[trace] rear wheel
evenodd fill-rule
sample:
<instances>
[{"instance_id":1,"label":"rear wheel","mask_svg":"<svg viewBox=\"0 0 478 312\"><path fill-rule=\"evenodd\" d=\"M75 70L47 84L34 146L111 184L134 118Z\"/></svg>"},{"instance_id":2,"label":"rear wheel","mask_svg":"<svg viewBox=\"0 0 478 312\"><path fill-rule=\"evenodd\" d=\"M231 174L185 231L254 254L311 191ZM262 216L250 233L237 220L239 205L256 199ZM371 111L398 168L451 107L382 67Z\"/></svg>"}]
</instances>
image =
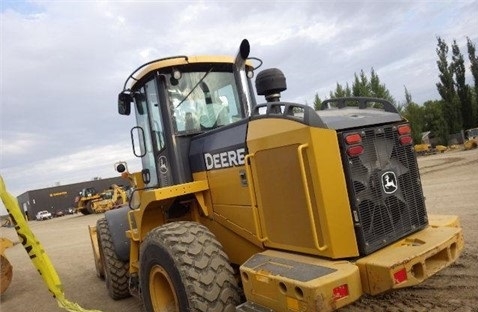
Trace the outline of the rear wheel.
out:
<instances>
[{"instance_id":1,"label":"rear wheel","mask_svg":"<svg viewBox=\"0 0 478 312\"><path fill-rule=\"evenodd\" d=\"M106 284L110 297L116 300L125 298L130 296L128 284L129 278L128 274L129 268L129 263L119 260L116 254L107 221L104 217L97 221L96 227L97 231L101 263Z\"/></svg>"},{"instance_id":2,"label":"rear wheel","mask_svg":"<svg viewBox=\"0 0 478 312\"><path fill-rule=\"evenodd\" d=\"M234 311L239 301L238 289L233 270L220 244L209 230L202 225L192 222L175 222L166 224L153 230L148 234L141 247L140 272L140 283L142 291L143 302L146 310L158 312L167 311Z\"/></svg>"}]
</instances>

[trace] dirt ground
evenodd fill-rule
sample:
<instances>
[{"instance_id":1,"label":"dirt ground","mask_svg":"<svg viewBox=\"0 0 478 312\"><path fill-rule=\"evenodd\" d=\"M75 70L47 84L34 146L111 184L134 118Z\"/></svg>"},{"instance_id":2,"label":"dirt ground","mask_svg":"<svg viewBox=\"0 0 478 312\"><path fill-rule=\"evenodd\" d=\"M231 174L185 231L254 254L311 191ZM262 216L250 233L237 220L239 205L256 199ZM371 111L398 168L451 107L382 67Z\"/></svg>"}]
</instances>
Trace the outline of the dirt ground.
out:
<instances>
[{"instance_id":1,"label":"dirt ground","mask_svg":"<svg viewBox=\"0 0 478 312\"><path fill-rule=\"evenodd\" d=\"M465 250L455 264L432 277L416 287L400 290L376 297L365 296L357 302L340 310L342 312L371 311L465 311L478 312L478 149L470 151L454 151L442 154L420 157L419 162L428 212L432 214L455 214L460 216L465 238ZM106 312L142 312L140 301L134 298L118 301L109 298L103 281L96 277L87 226L95 224L102 215L71 215L42 222L33 221L29 224L54 264L62 282L67 299L80 304L83 308L100 310ZM44 312L61 311L43 283L20 243L6 251L6 255L14 267L13 281L5 293L1 296L0 312ZM19 241L13 229L0 228L0 235L15 241Z\"/></svg>"}]
</instances>

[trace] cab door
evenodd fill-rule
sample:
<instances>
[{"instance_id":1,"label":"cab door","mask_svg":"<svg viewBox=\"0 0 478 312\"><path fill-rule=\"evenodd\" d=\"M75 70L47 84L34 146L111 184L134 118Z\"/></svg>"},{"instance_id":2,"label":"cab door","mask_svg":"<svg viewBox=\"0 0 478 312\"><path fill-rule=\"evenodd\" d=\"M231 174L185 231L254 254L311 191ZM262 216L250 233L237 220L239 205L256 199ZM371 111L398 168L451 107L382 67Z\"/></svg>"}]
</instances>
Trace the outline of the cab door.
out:
<instances>
[{"instance_id":1,"label":"cab door","mask_svg":"<svg viewBox=\"0 0 478 312\"><path fill-rule=\"evenodd\" d=\"M136 108L137 132L140 150L140 154L136 153L136 156L141 156L143 181L146 187L153 187L162 186L159 177L159 173L164 170L162 167L160 153L164 152L165 146L164 133L160 109L158 106L158 95L157 88L154 78L146 82L138 91L135 96Z\"/></svg>"}]
</instances>

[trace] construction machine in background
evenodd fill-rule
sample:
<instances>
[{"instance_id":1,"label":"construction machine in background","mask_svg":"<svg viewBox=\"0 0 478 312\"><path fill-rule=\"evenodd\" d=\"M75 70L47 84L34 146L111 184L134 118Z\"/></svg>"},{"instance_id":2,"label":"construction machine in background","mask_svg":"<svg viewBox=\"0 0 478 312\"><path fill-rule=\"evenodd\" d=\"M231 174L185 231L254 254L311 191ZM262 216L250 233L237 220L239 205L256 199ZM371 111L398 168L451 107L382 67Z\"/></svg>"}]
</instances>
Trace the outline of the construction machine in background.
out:
<instances>
[{"instance_id":1,"label":"construction machine in background","mask_svg":"<svg viewBox=\"0 0 478 312\"><path fill-rule=\"evenodd\" d=\"M83 189L79 192L79 195L75 199L75 207L77 211L85 215L89 214L102 213L112 209L117 208L124 204L128 202L128 198L126 190L121 186L114 184L109 188L101 193L98 193L95 188L92 187Z\"/></svg>"},{"instance_id":2,"label":"construction machine in background","mask_svg":"<svg viewBox=\"0 0 478 312\"><path fill-rule=\"evenodd\" d=\"M473 149L478 147L478 128L473 128L465 130L465 139L464 146L465 150L468 150Z\"/></svg>"},{"instance_id":3,"label":"construction machine in background","mask_svg":"<svg viewBox=\"0 0 478 312\"><path fill-rule=\"evenodd\" d=\"M452 263L459 257L464 245L462 233L457 216L428 216L409 124L391 103L381 99L367 98L344 98L325 101L318 112L306 105L281 100L280 95L286 88L286 79L279 69L266 69L257 74L255 81L257 94L265 96L266 103L256 104L252 83L259 59L249 57L249 43L244 39L236 57L218 56L178 56L154 60L139 67L127 79L118 100L119 114L128 116L134 109L137 125L131 131L134 154L142 160L142 172L130 173L125 163L117 163L117 170L132 181L133 191L128 207L108 211L89 229L98 276L105 279L109 295L116 300L135 294L143 301L146 311L330 311L354 302L364 294L376 295L390 290L417 285Z\"/></svg>"}]
</instances>

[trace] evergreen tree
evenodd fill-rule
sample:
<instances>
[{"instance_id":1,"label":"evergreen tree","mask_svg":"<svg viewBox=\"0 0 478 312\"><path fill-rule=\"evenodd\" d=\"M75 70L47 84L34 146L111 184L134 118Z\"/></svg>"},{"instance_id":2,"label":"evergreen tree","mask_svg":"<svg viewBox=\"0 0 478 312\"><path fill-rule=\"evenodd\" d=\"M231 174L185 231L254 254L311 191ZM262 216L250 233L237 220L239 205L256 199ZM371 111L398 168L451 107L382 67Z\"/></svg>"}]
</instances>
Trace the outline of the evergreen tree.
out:
<instances>
[{"instance_id":1,"label":"evergreen tree","mask_svg":"<svg viewBox=\"0 0 478 312\"><path fill-rule=\"evenodd\" d=\"M407 105L411 103L412 103L412 97L407 88L405 87L404 86L405 90L405 105Z\"/></svg>"},{"instance_id":2,"label":"evergreen tree","mask_svg":"<svg viewBox=\"0 0 478 312\"><path fill-rule=\"evenodd\" d=\"M396 104L394 99L391 95L389 91L386 87L385 84L381 84L380 79L372 67L371 71L370 86L371 96L378 98L385 99L389 101L393 104L395 105Z\"/></svg>"},{"instance_id":3,"label":"evergreen tree","mask_svg":"<svg viewBox=\"0 0 478 312\"><path fill-rule=\"evenodd\" d=\"M322 101L319 96L317 92L314 97L314 109L316 110L320 110L321 105Z\"/></svg>"},{"instance_id":4,"label":"evergreen tree","mask_svg":"<svg viewBox=\"0 0 478 312\"><path fill-rule=\"evenodd\" d=\"M448 139L448 126L443 113L444 104L442 99L442 101L427 101L424 103L423 128L424 130L429 131L436 137L439 138L439 144L447 145Z\"/></svg>"},{"instance_id":5,"label":"evergreen tree","mask_svg":"<svg viewBox=\"0 0 478 312\"><path fill-rule=\"evenodd\" d=\"M371 95L371 90L369 82L363 70L361 70L360 75L360 79L359 77L355 72L354 77L354 82L352 86L352 95L355 96L361 96L370 97Z\"/></svg>"},{"instance_id":6,"label":"evergreen tree","mask_svg":"<svg viewBox=\"0 0 478 312\"><path fill-rule=\"evenodd\" d=\"M403 109L402 114L409 122L411 126L412 130L412 135L413 141L417 144L422 143L422 133L424 130L424 116L425 112L423 107L413 102L410 94L405 87L405 94L406 102Z\"/></svg>"},{"instance_id":7,"label":"evergreen tree","mask_svg":"<svg viewBox=\"0 0 478 312\"><path fill-rule=\"evenodd\" d=\"M351 88L347 82L345 89L340 83L337 83L335 91L330 91L330 98L347 97L355 96L366 97L375 97L385 99L396 105L394 98L391 95L389 91L384 84L381 83L377 73L376 73L372 67L371 72L370 80L368 79L363 70L361 70L360 75L354 74L354 82Z\"/></svg>"},{"instance_id":8,"label":"evergreen tree","mask_svg":"<svg viewBox=\"0 0 478 312\"><path fill-rule=\"evenodd\" d=\"M334 92L330 91L330 98L336 98L345 97L346 95L345 89L342 86L342 85L337 82L335 91Z\"/></svg>"},{"instance_id":9,"label":"evergreen tree","mask_svg":"<svg viewBox=\"0 0 478 312\"><path fill-rule=\"evenodd\" d=\"M440 72L439 78L440 82L436 84L439 93L443 100L443 108L442 113L444 114L444 118L447 124L448 133L450 134L455 133L461 130L460 113L457 108L458 102L454 85L452 65L448 65L447 54L448 56L448 45L438 36L438 46L436 50L438 57L437 65Z\"/></svg>"},{"instance_id":10,"label":"evergreen tree","mask_svg":"<svg viewBox=\"0 0 478 312\"><path fill-rule=\"evenodd\" d=\"M345 89L345 96L348 97L352 97L352 91L347 81Z\"/></svg>"},{"instance_id":11,"label":"evergreen tree","mask_svg":"<svg viewBox=\"0 0 478 312\"><path fill-rule=\"evenodd\" d=\"M472 95L474 95L472 103L474 104L473 115L473 119L474 123L473 127L478 126L478 56L476 56L476 50L475 45L467 36L467 44L468 52L470 63L470 68L474 81L474 91Z\"/></svg>"},{"instance_id":12,"label":"evergreen tree","mask_svg":"<svg viewBox=\"0 0 478 312\"><path fill-rule=\"evenodd\" d=\"M422 143L422 134L424 127L423 119L424 111L423 107L413 102L407 105L406 105L402 113L405 118L409 121L412 131L412 137L415 144Z\"/></svg>"},{"instance_id":13,"label":"evergreen tree","mask_svg":"<svg viewBox=\"0 0 478 312\"><path fill-rule=\"evenodd\" d=\"M456 40L454 40L452 46L452 66L455 78L456 84L455 83L457 94L459 99L459 103L460 111L462 118L462 128L467 129L472 128L474 124L473 117L473 112L471 95L469 86L466 84L465 77L465 67L463 57L457 44Z\"/></svg>"},{"instance_id":14,"label":"evergreen tree","mask_svg":"<svg viewBox=\"0 0 478 312\"><path fill-rule=\"evenodd\" d=\"M340 84L337 82L336 88L334 91L330 91L330 98L350 97L352 96L352 92L347 82L345 88Z\"/></svg>"}]
</instances>

